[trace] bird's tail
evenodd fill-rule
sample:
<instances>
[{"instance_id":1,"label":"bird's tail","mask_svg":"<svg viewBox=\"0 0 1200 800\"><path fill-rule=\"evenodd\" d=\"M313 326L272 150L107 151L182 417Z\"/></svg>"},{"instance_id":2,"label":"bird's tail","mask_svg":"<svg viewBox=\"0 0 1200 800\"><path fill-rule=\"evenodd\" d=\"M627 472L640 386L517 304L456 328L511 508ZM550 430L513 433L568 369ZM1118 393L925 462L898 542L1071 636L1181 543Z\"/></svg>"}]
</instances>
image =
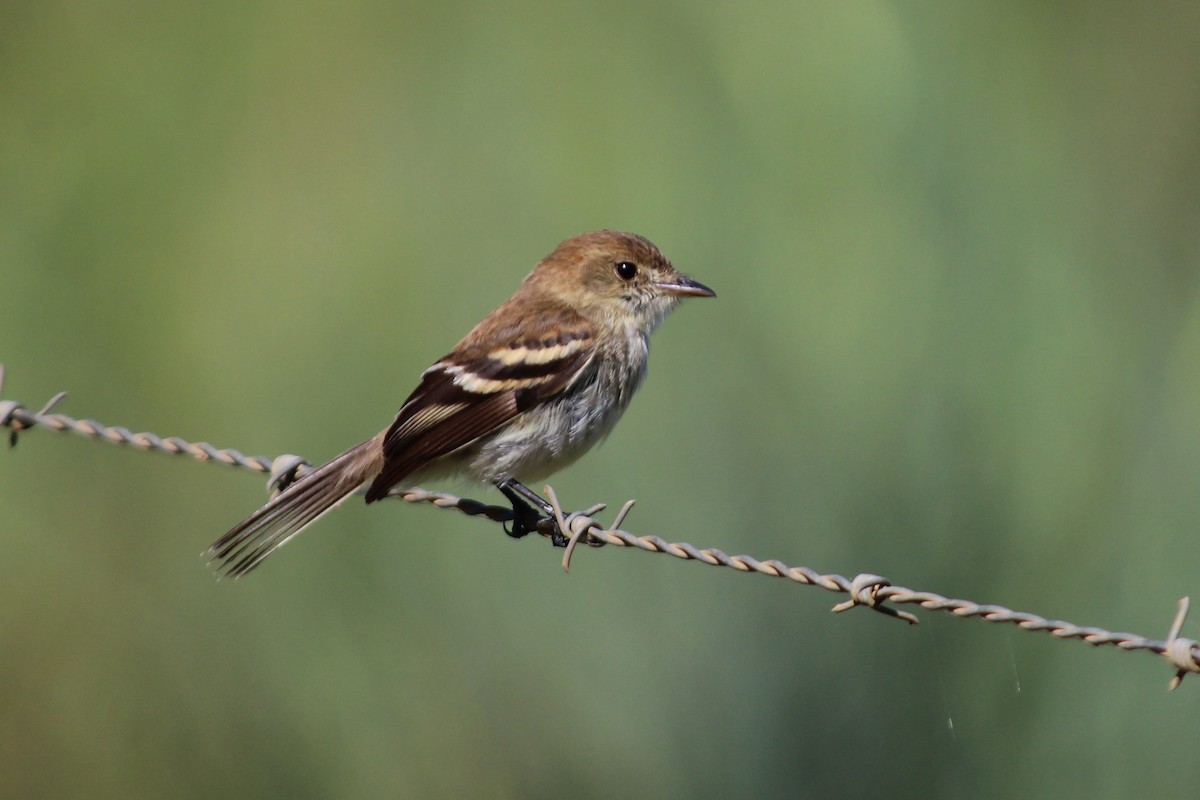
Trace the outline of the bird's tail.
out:
<instances>
[{"instance_id":1,"label":"bird's tail","mask_svg":"<svg viewBox=\"0 0 1200 800\"><path fill-rule=\"evenodd\" d=\"M213 562L219 562L218 573L236 578L246 574L259 565L267 556L348 497L369 480L377 469L379 446L378 438L373 438L343 453L295 482L217 540L209 549Z\"/></svg>"}]
</instances>

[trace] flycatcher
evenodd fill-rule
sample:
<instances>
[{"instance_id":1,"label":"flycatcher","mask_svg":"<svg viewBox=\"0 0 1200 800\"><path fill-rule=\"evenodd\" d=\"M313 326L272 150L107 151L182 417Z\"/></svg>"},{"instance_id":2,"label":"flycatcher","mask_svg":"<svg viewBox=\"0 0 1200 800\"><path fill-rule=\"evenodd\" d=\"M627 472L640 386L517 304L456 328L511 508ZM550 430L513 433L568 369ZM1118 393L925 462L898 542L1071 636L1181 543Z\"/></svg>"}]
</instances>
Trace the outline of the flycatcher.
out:
<instances>
[{"instance_id":1,"label":"flycatcher","mask_svg":"<svg viewBox=\"0 0 1200 800\"><path fill-rule=\"evenodd\" d=\"M568 238L537 265L510 299L479 322L451 352L427 369L387 430L346 451L293 483L211 545L210 551L224 573L237 577L251 571L275 550L362 487L368 504L384 498L396 489L460 474L497 486L513 504L516 519L512 533L518 537L531 529L526 520L538 518L530 502L545 512L549 505L521 482L538 480L571 463L610 432L646 375L649 336L682 297L713 297L714 291L678 272L654 244L639 235L603 230Z\"/></svg>"}]
</instances>

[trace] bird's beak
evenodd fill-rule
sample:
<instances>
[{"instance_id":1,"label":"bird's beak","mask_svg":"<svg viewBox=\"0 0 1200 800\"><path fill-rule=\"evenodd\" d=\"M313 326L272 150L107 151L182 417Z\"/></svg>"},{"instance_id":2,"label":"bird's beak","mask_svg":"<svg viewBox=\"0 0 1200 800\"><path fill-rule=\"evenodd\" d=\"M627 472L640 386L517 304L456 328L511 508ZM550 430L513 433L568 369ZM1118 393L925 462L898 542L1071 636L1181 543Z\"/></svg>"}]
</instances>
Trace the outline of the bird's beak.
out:
<instances>
[{"instance_id":1,"label":"bird's beak","mask_svg":"<svg viewBox=\"0 0 1200 800\"><path fill-rule=\"evenodd\" d=\"M715 292L708 287L684 275L678 275L673 279L669 281L656 283L655 285L664 295L682 297L716 297Z\"/></svg>"}]
</instances>

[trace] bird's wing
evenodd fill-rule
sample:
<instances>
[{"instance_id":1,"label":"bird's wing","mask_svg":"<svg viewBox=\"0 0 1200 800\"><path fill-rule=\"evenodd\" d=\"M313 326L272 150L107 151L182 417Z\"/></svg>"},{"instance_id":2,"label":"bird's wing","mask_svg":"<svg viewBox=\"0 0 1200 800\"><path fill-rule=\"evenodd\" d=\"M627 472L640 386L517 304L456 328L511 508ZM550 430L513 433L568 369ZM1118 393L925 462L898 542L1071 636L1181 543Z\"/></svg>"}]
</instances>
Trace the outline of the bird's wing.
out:
<instances>
[{"instance_id":1,"label":"bird's wing","mask_svg":"<svg viewBox=\"0 0 1200 800\"><path fill-rule=\"evenodd\" d=\"M508 423L523 412L568 391L593 360L596 348L591 323L570 309L540 309L535 318L521 317L508 326L486 328L486 321L468 336L454 351L426 370L418 387L400 409L383 440L384 466L366 493L367 503L383 498L393 486L435 460L468 445Z\"/></svg>"}]
</instances>

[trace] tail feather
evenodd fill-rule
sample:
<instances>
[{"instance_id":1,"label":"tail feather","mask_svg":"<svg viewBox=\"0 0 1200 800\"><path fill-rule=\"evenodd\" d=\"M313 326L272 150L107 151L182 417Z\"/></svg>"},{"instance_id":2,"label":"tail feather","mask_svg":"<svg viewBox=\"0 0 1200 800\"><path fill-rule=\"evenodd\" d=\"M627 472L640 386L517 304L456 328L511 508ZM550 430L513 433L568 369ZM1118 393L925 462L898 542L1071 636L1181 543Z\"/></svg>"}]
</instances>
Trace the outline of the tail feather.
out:
<instances>
[{"instance_id":1,"label":"tail feather","mask_svg":"<svg viewBox=\"0 0 1200 800\"><path fill-rule=\"evenodd\" d=\"M269 555L352 494L369 480L373 460L372 449L379 446L373 438L345 452L294 483L221 537L208 549L213 561L218 562L218 574L239 577L253 570Z\"/></svg>"}]
</instances>

